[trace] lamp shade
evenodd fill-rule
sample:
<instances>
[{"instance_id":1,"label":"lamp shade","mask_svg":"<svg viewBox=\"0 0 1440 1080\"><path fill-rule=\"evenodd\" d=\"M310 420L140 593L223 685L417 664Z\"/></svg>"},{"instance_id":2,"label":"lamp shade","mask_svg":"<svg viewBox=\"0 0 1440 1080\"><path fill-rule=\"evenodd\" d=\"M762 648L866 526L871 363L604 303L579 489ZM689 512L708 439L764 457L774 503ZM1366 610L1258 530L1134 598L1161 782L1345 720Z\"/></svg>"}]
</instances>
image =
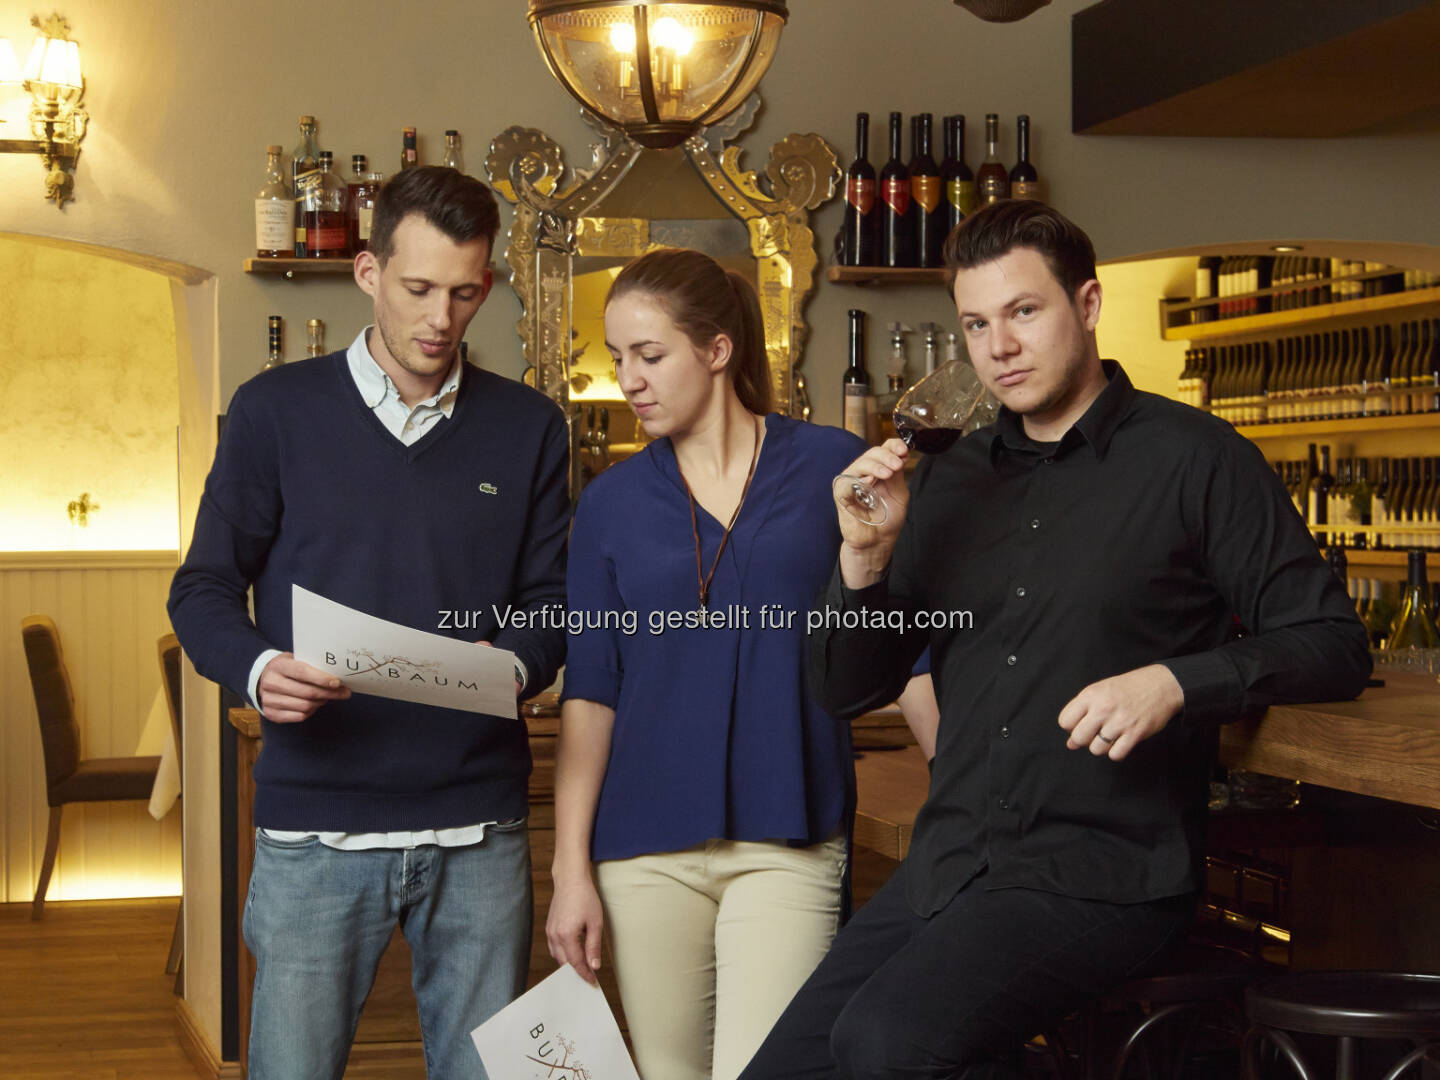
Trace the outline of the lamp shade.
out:
<instances>
[{"instance_id":1,"label":"lamp shade","mask_svg":"<svg viewBox=\"0 0 1440 1080\"><path fill-rule=\"evenodd\" d=\"M658 148L677 145L700 127L715 123L739 107L756 87L772 61L788 14L784 0L730 0L726 3L662 2L655 0L530 0L529 21L540 51L553 74L585 107L618 127L644 146Z\"/></svg>"},{"instance_id":2,"label":"lamp shade","mask_svg":"<svg viewBox=\"0 0 1440 1080\"><path fill-rule=\"evenodd\" d=\"M1025 18L1040 8L1049 4L1051 0L953 0L957 4L983 20L993 22L1013 22Z\"/></svg>"},{"instance_id":3,"label":"lamp shade","mask_svg":"<svg viewBox=\"0 0 1440 1080\"><path fill-rule=\"evenodd\" d=\"M77 43L70 41L42 35L37 35L28 58L24 73L26 81L78 89L83 85Z\"/></svg>"},{"instance_id":4,"label":"lamp shade","mask_svg":"<svg viewBox=\"0 0 1440 1080\"><path fill-rule=\"evenodd\" d=\"M18 60L12 44L8 38L0 38L0 84L13 83L21 83L23 79L23 73L19 65Z\"/></svg>"}]
</instances>

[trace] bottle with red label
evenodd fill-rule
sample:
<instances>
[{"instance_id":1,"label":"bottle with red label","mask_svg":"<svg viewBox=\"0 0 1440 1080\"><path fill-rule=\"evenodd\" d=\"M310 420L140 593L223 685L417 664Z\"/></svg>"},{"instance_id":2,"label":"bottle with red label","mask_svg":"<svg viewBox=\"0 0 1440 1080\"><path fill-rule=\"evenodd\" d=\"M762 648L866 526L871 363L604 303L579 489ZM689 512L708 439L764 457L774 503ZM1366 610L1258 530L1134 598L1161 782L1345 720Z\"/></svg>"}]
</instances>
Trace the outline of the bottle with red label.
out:
<instances>
[{"instance_id":1,"label":"bottle with red label","mask_svg":"<svg viewBox=\"0 0 1440 1080\"><path fill-rule=\"evenodd\" d=\"M840 263L849 266L876 266L876 228L878 216L875 212L876 176L873 165L868 161L868 141L869 113L861 112L856 117L856 156L846 172L845 214L840 247Z\"/></svg>"},{"instance_id":2,"label":"bottle with red label","mask_svg":"<svg viewBox=\"0 0 1440 1080\"><path fill-rule=\"evenodd\" d=\"M307 188L300 200L302 209L301 217L305 232L306 253L308 257L344 257L349 254L346 216L347 198L346 184L333 170L333 153L323 150L319 155L319 174Z\"/></svg>"},{"instance_id":3,"label":"bottle with red label","mask_svg":"<svg viewBox=\"0 0 1440 1080\"><path fill-rule=\"evenodd\" d=\"M915 232L915 251L916 265L922 267L938 267L943 265L942 249L945 236L944 215L941 208L942 198L942 185L939 168L931 153L932 114L922 113L912 118L912 158L909 164Z\"/></svg>"},{"instance_id":4,"label":"bottle with red label","mask_svg":"<svg viewBox=\"0 0 1440 1080\"><path fill-rule=\"evenodd\" d=\"M892 111L889 123L890 157L880 174L880 200L876 209L879 215L878 244L880 265L888 267L912 267L916 265L915 248L915 225L913 209L910 172L901 158L902 113Z\"/></svg>"}]
</instances>

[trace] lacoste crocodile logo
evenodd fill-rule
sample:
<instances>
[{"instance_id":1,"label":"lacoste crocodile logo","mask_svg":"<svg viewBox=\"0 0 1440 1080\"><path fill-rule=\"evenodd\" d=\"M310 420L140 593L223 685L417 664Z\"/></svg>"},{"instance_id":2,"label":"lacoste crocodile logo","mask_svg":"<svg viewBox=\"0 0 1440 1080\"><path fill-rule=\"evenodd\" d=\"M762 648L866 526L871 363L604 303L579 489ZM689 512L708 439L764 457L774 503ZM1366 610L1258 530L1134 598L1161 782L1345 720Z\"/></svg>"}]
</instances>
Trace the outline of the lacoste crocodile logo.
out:
<instances>
[{"instance_id":1,"label":"lacoste crocodile logo","mask_svg":"<svg viewBox=\"0 0 1440 1080\"><path fill-rule=\"evenodd\" d=\"M488 495L493 495L498 494L498 487L491 483L486 482L479 484L478 489L479 491Z\"/></svg>"}]
</instances>

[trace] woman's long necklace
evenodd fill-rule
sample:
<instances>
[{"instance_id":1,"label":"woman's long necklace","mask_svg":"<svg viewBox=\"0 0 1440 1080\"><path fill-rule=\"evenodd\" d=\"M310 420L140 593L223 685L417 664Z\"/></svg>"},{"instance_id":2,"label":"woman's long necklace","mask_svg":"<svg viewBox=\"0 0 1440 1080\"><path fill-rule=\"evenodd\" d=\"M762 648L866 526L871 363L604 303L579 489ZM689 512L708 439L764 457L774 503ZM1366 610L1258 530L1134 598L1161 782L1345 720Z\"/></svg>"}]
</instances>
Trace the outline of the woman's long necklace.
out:
<instances>
[{"instance_id":1,"label":"woman's long necklace","mask_svg":"<svg viewBox=\"0 0 1440 1080\"><path fill-rule=\"evenodd\" d=\"M702 572L702 548L697 517L696 501L681 469L680 473L690 503L690 512L695 548L699 603L701 612L708 611L709 589L735 523L746 499L755 471L761 434L756 428L752 456L740 500L725 527L720 544L708 573Z\"/></svg>"}]
</instances>

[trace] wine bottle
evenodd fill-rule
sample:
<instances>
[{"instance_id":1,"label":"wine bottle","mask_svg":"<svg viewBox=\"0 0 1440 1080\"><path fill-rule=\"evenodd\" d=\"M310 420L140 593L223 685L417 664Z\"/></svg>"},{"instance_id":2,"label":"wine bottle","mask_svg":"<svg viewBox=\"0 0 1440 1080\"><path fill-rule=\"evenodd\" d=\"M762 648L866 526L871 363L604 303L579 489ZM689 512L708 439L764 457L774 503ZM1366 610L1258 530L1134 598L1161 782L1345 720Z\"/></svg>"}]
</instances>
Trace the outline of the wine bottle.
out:
<instances>
[{"instance_id":1,"label":"wine bottle","mask_svg":"<svg viewBox=\"0 0 1440 1080\"><path fill-rule=\"evenodd\" d=\"M306 189L319 176L319 150L316 138L316 122L313 116L302 114L299 118L301 138L292 156L292 189L295 201L293 255L299 257L307 257L305 227L302 219L302 202Z\"/></svg>"},{"instance_id":2,"label":"wine bottle","mask_svg":"<svg viewBox=\"0 0 1440 1080\"><path fill-rule=\"evenodd\" d=\"M1021 113L1017 118L1017 146L1018 160L1009 173L1010 196L1017 199L1041 199L1039 177L1029 159L1030 151L1030 117Z\"/></svg>"},{"instance_id":3,"label":"wine bottle","mask_svg":"<svg viewBox=\"0 0 1440 1080\"><path fill-rule=\"evenodd\" d=\"M1218 256L1209 255L1198 258L1195 279L1195 300L1211 299L1217 296L1217 277L1221 261ZM1213 305L1190 310L1192 324L1214 321L1216 317L1216 311Z\"/></svg>"},{"instance_id":4,"label":"wine bottle","mask_svg":"<svg viewBox=\"0 0 1440 1080\"><path fill-rule=\"evenodd\" d=\"M1431 649L1440 647L1440 632L1436 628L1427 573L1425 551L1411 549L1408 554L1407 582L1401 601L1399 610L1391 627L1386 647L1391 650L1414 649Z\"/></svg>"},{"instance_id":5,"label":"wine bottle","mask_svg":"<svg viewBox=\"0 0 1440 1080\"><path fill-rule=\"evenodd\" d=\"M851 308L848 312L849 324L849 363L842 377L843 399L843 428L869 442L868 417L872 395L870 379L866 367L865 333L866 313L862 310Z\"/></svg>"},{"instance_id":6,"label":"wine bottle","mask_svg":"<svg viewBox=\"0 0 1440 1080\"><path fill-rule=\"evenodd\" d=\"M874 212L876 177L875 171L868 159L869 114L861 111L856 118L856 146L855 157L847 170L846 177L844 222L842 228L841 263L848 266L876 266L876 229L878 215Z\"/></svg>"},{"instance_id":7,"label":"wine bottle","mask_svg":"<svg viewBox=\"0 0 1440 1080\"><path fill-rule=\"evenodd\" d=\"M1316 444L1309 444L1310 479L1308 488L1307 523L1316 528L1315 537L1318 544L1322 546L1328 541L1324 526L1328 525L1328 494L1335 478L1330 474L1330 449L1328 445L1322 448L1318 469L1316 465Z\"/></svg>"},{"instance_id":8,"label":"wine bottle","mask_svg":"<svg viewBox=\"0 0 1440 1080\"><path fill-rule=\"evenodd\" d=\"M1009 174L1001 160L999 150L998 114L988 113L985 120L987 152L976 175L977 198L982 206L1010 197Z\"/></svg>"},{"instance_id":9,"label":"wine bottle","mask_svg":"<svg viewBox=\"0 0 1440 1080\"><path fill-rule=\"evenodd\" d=\"M912 118L912 156L909 167L916 238L915 242L916 264L922 267L939 267L943 265L942 251L946 233L941 205L942 188L939 169L931 153L932 117L930 113L922 113Z\"/></svg>"},{"instance_id":10,"label":"wine bottle","mask_svg":"<svg viewBox=\"0 0 1440 1080\"><path fill-rule=\"evenodd\" d=\"M294 236L295 202L293 192L286 182L281 165L282 145L269 145L265 182L255 198L255 222L256 252L258 257L282 257L292 255L294 250Z\"/></svg>"},{"instance_id":11,"label":"wine bottle","mask_svg":"<svg viewBox=\"0 0 1440 1080\"><path fill-rule=\"evenodd\" d=\"M965 162L964 141L965 117L959 114L945 118L945 158L941 166L941 178L945 192L945 226L947 234L976 208L976 193L973 173Z\"/></svg>"},{"instance_id":12,"label":"wine bottle","mask_svg":"<svg viewBox=\"0 0 1440 1080\"><path fill-rule=\"evenodd\" d=\"M282 338L283 318L279 315L270 315L267 320L267 359L261 370L276 368L284 365Z\"/></svg>"},{"instance_id":13,"label":"wine bottle","mask_svg":"<svg viewBox=\"0 0 1440 1080\"><path fill-rule=\"evenodd\" d=\"M901 158L901 139L902 113L891 112L889 122L890 156L880 175L880 194L878 243L881 265L888 267L910 267L915 265L915 217L912 207L912 196L909 172Z\"/></svg>"},{"instance_id":14,"label":"wine bottle","mask_svg":"<svg viewBox=\"0 0 1440 1080\"><path fill-rule=\"evenodd\" d=\"M403 127L402 132L402 150L400 162L401 171L418 166L418 156L416 132L415 127Z\"/></svg>"}]
</instances>

